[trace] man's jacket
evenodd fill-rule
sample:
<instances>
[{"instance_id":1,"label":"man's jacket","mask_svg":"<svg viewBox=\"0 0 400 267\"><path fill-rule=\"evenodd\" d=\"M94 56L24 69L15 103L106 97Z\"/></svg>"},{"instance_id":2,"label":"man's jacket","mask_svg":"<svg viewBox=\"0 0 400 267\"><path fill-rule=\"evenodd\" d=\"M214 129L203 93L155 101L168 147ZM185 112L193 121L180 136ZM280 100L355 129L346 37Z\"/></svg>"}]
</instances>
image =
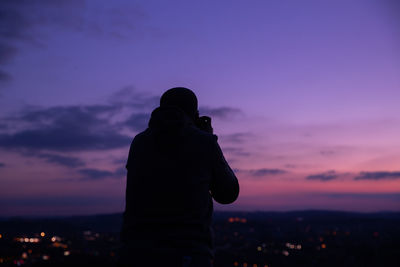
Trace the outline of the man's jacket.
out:
<instances>
[{"instance_id":1,"label":"man's jacket","mask_svg":"<svg viewBox=\"0 0 400 267\"><path fill-rule=\"evenodd\" d=\"M232 203L237 199L239 192L239 186L238 181L225 159L214 135L198 129L188 117L179 108L171 107L159 107L153 111L147 129L135 136L132 142L126 167L127 171L126 206L121 236L122 241L130 247L150 251L180 251L184 253L207 254L212 256L212 240L211 221L213 209L213 203L212 198L219 203L226 204Z\"/></svg>"}]
</instances>

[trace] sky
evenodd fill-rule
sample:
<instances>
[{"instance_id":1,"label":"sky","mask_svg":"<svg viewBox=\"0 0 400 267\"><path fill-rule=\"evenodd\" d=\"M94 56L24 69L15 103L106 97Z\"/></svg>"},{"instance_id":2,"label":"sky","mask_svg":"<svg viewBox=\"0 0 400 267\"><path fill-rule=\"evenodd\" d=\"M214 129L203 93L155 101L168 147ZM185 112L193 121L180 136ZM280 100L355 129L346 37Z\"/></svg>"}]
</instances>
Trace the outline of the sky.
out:
<instances>
[{"instance_id":1,"label":"sky","mask_svg":"<svg viewBox=\"0 0 400 267\"><path fill-rule=\"evenodd\" d=\"M186 86L198 95L200 114L212 116L214 129L225 156L238 177L241 188L239 199L232 205L216 205L217 210L281 211L319 209L366 212L387 211L400 211L400 86L400 4L393 0L357 0L349 1L289 0L177 1L35 0L2 0L0 4L0 216L50 216L123 212L126 177L125 165L131 139L146 128L151 111L156 108L161 94L171 87Z\"/></svg>"}]
</instances>

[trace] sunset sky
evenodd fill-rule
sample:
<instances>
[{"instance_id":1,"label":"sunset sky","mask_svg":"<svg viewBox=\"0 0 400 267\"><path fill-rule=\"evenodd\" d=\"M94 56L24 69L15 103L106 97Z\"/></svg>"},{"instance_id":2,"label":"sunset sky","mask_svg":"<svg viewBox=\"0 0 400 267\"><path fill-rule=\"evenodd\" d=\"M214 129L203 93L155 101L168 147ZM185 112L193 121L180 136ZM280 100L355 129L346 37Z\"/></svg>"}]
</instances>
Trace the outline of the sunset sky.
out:
<instances>
[{"instance_id":1,"label":"sunset sky","mask_svg":"<svg viewBox=\"0 0 400 267\"><path fill-rule=\"evenodd\" d=\"M2 0L0 4L0 216L28 215L33 216L88 214L122 212L124 207L125 165L130 143L135 134L146 128L150 113L158 104L160 95L171 87L184 86L192 89L198 96L201 114L212 116L214 129L226 158L236 173L241 186L241 193L237 202L226 206L216 205L216 210L270 210L279 211L313 209L357 211L400 211L400 4L395 0L303 0L162 1L50 0L22 1Z\"/></svg>"}]
</instances>

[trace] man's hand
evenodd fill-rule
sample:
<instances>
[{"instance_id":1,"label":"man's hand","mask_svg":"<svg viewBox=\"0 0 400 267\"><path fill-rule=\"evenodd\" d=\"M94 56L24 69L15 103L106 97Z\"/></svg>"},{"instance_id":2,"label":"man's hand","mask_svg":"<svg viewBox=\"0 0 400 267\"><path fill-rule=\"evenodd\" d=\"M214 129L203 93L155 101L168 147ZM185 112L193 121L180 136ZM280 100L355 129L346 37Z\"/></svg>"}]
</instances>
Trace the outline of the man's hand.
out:
<instances>
[{"instance_id":1,"label":"man's hand","mask_svg":"<svg viewBox=\"0 0 400 267\"><path fill-rule=\"evenodd\" d=\"M211 123L211 118L207 116L202 116L200 117L199 117L196 123L196 124L198 128L211 134L213 134L213 129Z\"/></svg>"}]
</instances>

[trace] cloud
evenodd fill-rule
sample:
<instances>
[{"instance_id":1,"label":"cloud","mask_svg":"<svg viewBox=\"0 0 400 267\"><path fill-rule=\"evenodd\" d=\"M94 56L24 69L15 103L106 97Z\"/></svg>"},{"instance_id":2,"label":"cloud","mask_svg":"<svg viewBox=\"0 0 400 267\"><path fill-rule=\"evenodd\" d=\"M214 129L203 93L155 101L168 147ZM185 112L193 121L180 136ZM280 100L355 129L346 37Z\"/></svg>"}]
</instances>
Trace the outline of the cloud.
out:
<instances>
[{"instance_id":1,"label":"cloud","mask_svg":"<svg viewBox=\"0 0 400 267\"><path fill-rule=\"evenodd\" d=\"M400 202L400 193L324 193L320 195L326 196L332 198L347 198L358 199L362 199L391 200L399 200Z\"/></svg>"},{"instance_id":2,"label":"cloud","mask_svg":"<svg viewBox=\"0 0 400 267\"><path fill-rule=\"evenodd\" d=\"M1 70L0 71L0 82L10 81L12 78L13 77L9 74ZM1 54L1 50L0 52Z\"/></svg>"},{"instance_id":3,"label":"cloud","mask_svg":"<svg viewBox=\"0 0 400 267\"><path fill-rule=\"evenodd\" d=\"M123 178L126 174L126 169L124 168L118 168L117 170L113 171L103 170L91 168L85 168L87 169L82 169L78 170L78 172L82 177L81 181L82 180L100 180L108 178Z\"/></svg>"},{"instance_id":4,"label":"cloud","mask_svg":"<svg viewBox=\"0 0 400 267\"><path fill-rule=\"evenodd\" d=\"M0 168L5 167L5 164L1 162L0 163Z\"/></svg>"},{"instance_id":5,"label":"cloud","mask_svg":"<svg viewBox=\"0 0 400 267\"><path fill-rule=\"evenodd\" d=\"M150 118L150 114L146 113L135 113L137 114L132 114L125 122L124 120L124 125L133 130L138 131L142 131L146 129Z\"/></svg>"},{"instance_id":6,"label":"cloud","mask_svg":"<svg viewBox=\"0 0 400 267\"><path fill-rule=\"evenodd\" d=\"M313 180L328 181L333 180L338 178L338 174L334 171L332 170L330 171L326 171L328 172L312 175L310 175L305 178L308 180Z\"/></svg>"},{"instance_id":7,"label":"cloud","mask_svg":"<svg viewBox=\"0 0 400 267\"><path fill-rule=\"evenodd\" d=\"M286 173L286 171L285 170L277 169L272 169L260 168L262 169L250 170L250 172L253 176L260 177L272 175L277 175Z\"/></svg>"},{"instance_id":8,"label":"cloud","mask_svg":"<svg viewBox=\"0 0 400 267\"><path fill-rule=\"evenodd\" d=\"M203 114L211 117L223 119L228 119L237 115L242 114L242 111L240 109L231 107L219 107L215 108L207 107L200 107L199 110L200 115L204 115Z\"/></svg>"},{"instance_id":9,"label":"cloud","mask_svg":"<svg viewBox=\"0 0 400 267\"><path fill-rule=\"evenodd\" d=\"M28 196L8 197L0 196L0 206L9 208L16 207L30 208L31 207L53 207L58 208L66 206L79 207L89 205L110 205L117 201L120 202L119 198L114 197L110 196L81 196L67 195L61 196L57 195L53 196L42 196Z\"/></svg>"},{"instance_id":10,"label":"cloud","mask_svg":"<svg viewBox=\"0 0 400 267\"><path fill-rule=\"evenodd\" d=\"M71 157L62 153L70 152L106 150L129 147L133 136L128 136L126 130L137 132L145 130L150 116L150 112L156 104L156 96L135 91L132 87L125 87L112 95L106 103L95 104L46 107L25 107L14 115L6 117L0 117L0 148L17 151L25 155L42 158L49 162L70 167L78 167L84 164L80 159ZM230 141L241 142L250 134L242 133L236 133L222 137ZM231 153L242 156L249 155L240 148L230 148Z\"/></svg>"},{"instance_id":11,"label":"cloud","mask_svg":"<svg viewBox=\"0 0 400 267\"><path fill-rule=\"evenodd\" d=\"M4 120L9 124L8 128L15 127L14 132L0 133L0 147L12 149L44 150L61 151L106 150L128 146L132 138L119 133L119 127L112 123L109 117L103 115L110 115L117 107L98 105L91 106L73 106L42 108L25 110L19 115L13 118L8 118Z\"/></svg>"},{"instance_id":12,"label":"cloud","mask_svg":"<svg viewBox=\"0 0 400 267\"><path fill-rule=\"evenodd\" d=\"M223 147L223 152L233 156L244 157L250 156L250 153L245 151L243 148L237 147L225 147L224 149Z\"/></svg>"},{"instance_id":13,"label":"cloud","mask_svg":"<svg viewBox=\"0 0 400 267\"><path fill-rule=\"evenodd\" d=\"M379 171L375 172L360 172L360 174L353 179L356 180L381 180L396 179L400 179L400 171L396 171L392 172L388 171Z\"/></svg>"},{"instance_id":14,"label":"cloud","mask_svg":"<svg viewBox=\"0 0 400 267\"><path fill-rule=\"evenodd\" d=\"M232 170L236 173L243 173L248 174L254 177L258 178L267 176L271 176L283 174L287 173L287 171L280 169L275 169L262 168L258 169L248 170L236 169Z\"/></svg>"},{"instance_id":15,"label":"cloud","mask_svg":"<svg viewBox=\"0 0 400 267\"><path fill-rule=\"evenodd\" d=\"M248 138L252 137L252 134L250 133L235 133L231 134L223 135L222 134L221 139L224 141L232 143L244 143Z\"/></svg>"},{"instance_id":16,"label":"cloud","mask_svg":"<svg viewBox=\"0 0 400 267\"><path fill-rule=\"evenodd\" d=\"M0 64L5 64L9 62L13 59L17 52L17 48L5 43L0 43Z\"/></svg>"},{"instance_id":17,"label":"cloud","mask_svg":"<svg viewBox=\"0 0 400 267\"><path fill-rule=\"evenodd\" d=\"M40 153L42 154L38 154L37 157L45 159L47 162L52 163L58 164L64 166L74 168L84 166L85 164L82 160L76 157L65 156L54 154L44 153Z\"/></svg>"}]
</instances>

